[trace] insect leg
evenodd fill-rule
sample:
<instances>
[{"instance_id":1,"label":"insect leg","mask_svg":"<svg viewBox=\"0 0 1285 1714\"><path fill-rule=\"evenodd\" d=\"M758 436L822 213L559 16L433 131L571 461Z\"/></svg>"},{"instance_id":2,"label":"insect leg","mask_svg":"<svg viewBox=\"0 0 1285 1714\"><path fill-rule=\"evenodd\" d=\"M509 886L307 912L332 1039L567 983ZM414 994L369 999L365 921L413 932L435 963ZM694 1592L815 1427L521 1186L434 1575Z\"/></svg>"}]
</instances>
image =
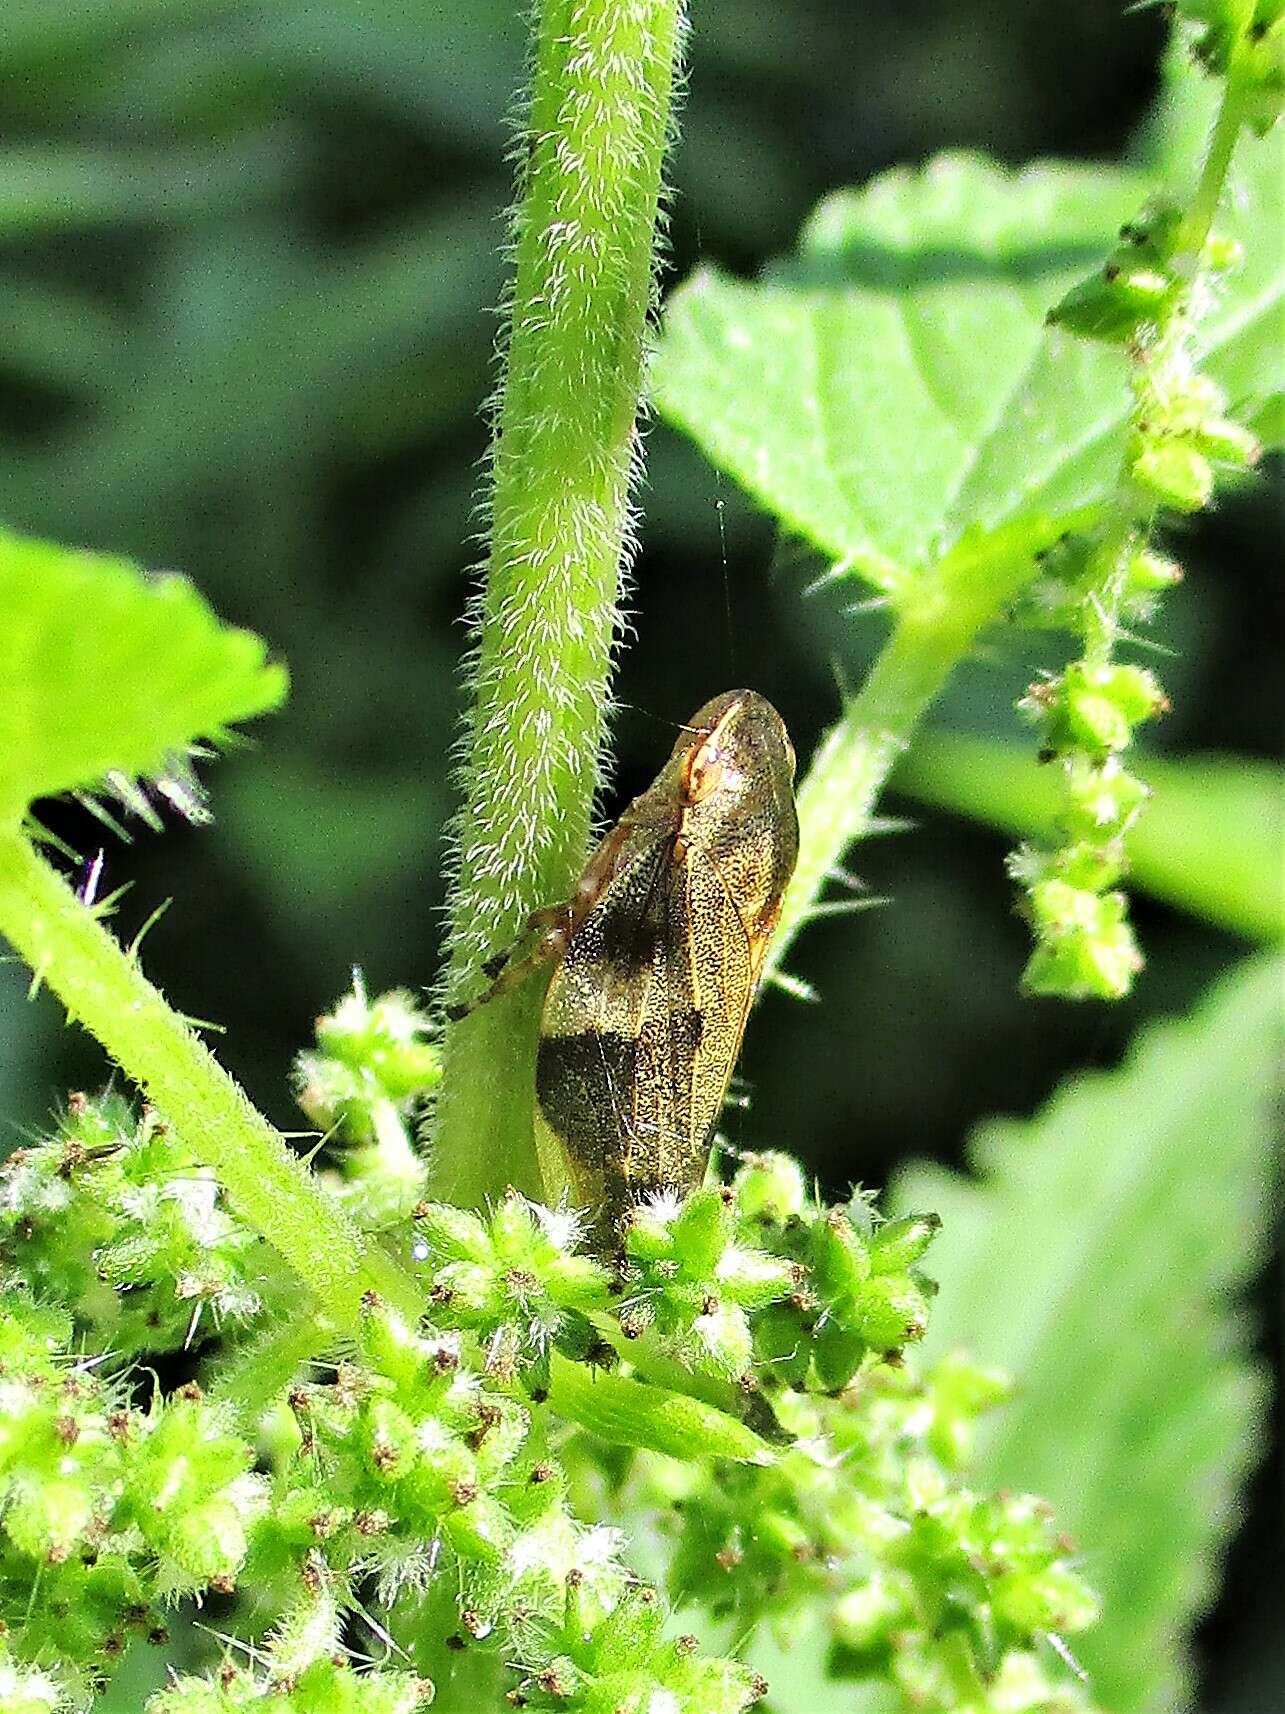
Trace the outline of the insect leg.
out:
<instances>
[{"instance_id":1,"label":"insect leg","mask_svg":"<svg viewBox=\"0 0 1285 1714\"><path fill-rule=\"evenodd\" d=\"M519 984L541 966L563 956L574 931L599 898L612 876L631 825L625 816L601 842L587 866L571 898L564 903L540 908L532 913L515 945L487 959L481 968L489 980L489 985L469 1003L445 1007L446 1019L455 1022ZM519 951L533 933L539 936L527 952Z\"/></svg>"},{"instance_id":2,"label":"insect leg","mask_svg":"<svg viewBox=\"0 0 1285 1714\"><path fill-rule=\"evenodd\" d=\"M542 907L533 913L516 945L485 961L481 970L490 979L487 987L470 1002L460 1005L448 1005L444 1012L448 1020L457 1021L521 983L540 966L562 955L569 940L572 925L570 905ZM533 933L539 936L525 953L520 950Z\"/></svg>"}]
</instances>

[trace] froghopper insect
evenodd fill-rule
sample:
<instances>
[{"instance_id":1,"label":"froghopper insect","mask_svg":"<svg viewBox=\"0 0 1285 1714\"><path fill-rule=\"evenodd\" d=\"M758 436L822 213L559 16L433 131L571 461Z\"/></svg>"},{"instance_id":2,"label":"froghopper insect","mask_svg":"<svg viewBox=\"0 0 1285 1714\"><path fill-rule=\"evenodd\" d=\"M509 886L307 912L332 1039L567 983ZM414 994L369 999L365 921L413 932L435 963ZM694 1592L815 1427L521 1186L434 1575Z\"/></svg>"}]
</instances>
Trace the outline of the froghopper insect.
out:
<instances>
[{"instance_id":1,"label":"froghopper insect","mask_svg":"<svg viewBox=\"0 0 1285 1714\"><path fill-rule=\"evenodd\" d=\"M617 1228L631 1206L650 1193L691 1189L701 1178L798 847L793 748L780 715L764 697L748 689L716 696L693 715L653 784L629 805L592 855L571 899L532 918L540 939L526 955L508 961L485 998L523 978L537 962L553 962L542 1013L536 1068L536 1142L547 1195L562 1194L591 1211L601 1229Z\"/></svg>"}]
</instances>

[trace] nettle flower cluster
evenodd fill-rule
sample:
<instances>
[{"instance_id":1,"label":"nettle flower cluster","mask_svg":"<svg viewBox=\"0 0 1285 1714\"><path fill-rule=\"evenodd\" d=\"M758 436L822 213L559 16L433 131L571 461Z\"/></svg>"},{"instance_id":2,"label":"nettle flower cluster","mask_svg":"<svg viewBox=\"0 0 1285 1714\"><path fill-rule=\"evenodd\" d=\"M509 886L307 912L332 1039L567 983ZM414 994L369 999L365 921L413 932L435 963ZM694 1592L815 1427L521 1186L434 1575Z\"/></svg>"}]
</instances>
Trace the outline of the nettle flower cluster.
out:
<instances>
[{"instance_id":1,"label":"nettle flower cluster","mask_svg":"<svg viewBox=\"0 0 1285 1714\"><path fill-rule=\"evenodd\" d=\"M722 1203L726 1223L721 1250L712 1246L705 1288L714 1297L728 1281L732 1303L715 1318L748 1314L752 1380L777 1427L771 1459L710 1467L644 1453L625 1480L636 1505L663 1509L658 1527L671 1546L670 1585L673 1598L735 1621L738 1634L766 1622L786 1640L808 1612L828 1614L832 1672L895 1686L907 1710L1067 1709L1088 1707L1050 1644L1091 1624L1097 1606L1042 1503L1028 1496L975 1497L955 1475L970 1453L977 1416L1006 1394L1004 1378L956 1357L915 1378L901 1355L925 1330L932 1287L916 1268L938 1226L935 1215L883 1221L864 1192L837 1209L810 1195L797 1162L776 1153L746 1161ZM698 1327L712 1312L691 1302L701 1287L679 1241L668 1259L690 1308L676 1315L650 1273L658 1303L654 1324L697 1372L719 1367ZM674 1237L699 1214L699 1194L669 1222ZM648 1268L659 1246L644 1222ZM771 1267L781 1269L775 1295L764 1288ZM728 1358L742 1349L735 1335L723 1347Z\"/></svg>"},{"instance_id":2,"label":"nettle flower cluster","mask_svg":"<svg viewBox=\"0 0 1285 1714\"><path fill-rule=\"evenodd\" d=\"M1078 633L1084 653L1059 675L1035 683L1019 705L1039 727L1042 760L1060 767L1065 785L1054 847L1022 847L1009 866L1024 888L1036 944L1024 978L1029 990L1071 998L1117 998L1127 993L1142 962L1117 884L1126 870L1125 837L1149 792L1122 762L1138 727L1168 709L1164 691L1152 671L1116 659L1116 646L1150 618L1161 595L1181 579L1181 568L1157 548L1152 537L1168 516L1192 515L1212 503L1218 473L1245 471L1257 462L1261 450L1253 433L1229 416L1226 395L1199 367L1199 327L1223 277L1240 263L1240 247L1212 230L1199 195L1192 208L1157 199L1121 228L1118 244L1099 272L1071 290L1050 314L1049 322L1081 337L1121 347L1131 359L1132 406L1125 458L1115 493L1096 528L1063 539L1041 557L1041 575L1024 602L1024 618ZM1228 152L1241 122L1262 134L1278 119L1285 88L1285 10L1278 0L1181 0L1177 11L1200 28L1191 40L1192 55L1210 72L1229 81L1224 110L1231 120Z\"/></svg>"},{"instance_id":3,"label":"nettle flower cluster","mask_svg":"<svg viewBox=\"0 0 1285 1714\"><path fill-rule=\"evenodd\" d=\"M956 1358L916 1378L901 1356L925 1329L932 1288L917 1268L937 1226L933 1217L883 1221L866 1193L827 1208L783 1154L745 1160L732 1183L639 1208L612 1255L590 1254L581 1218L509 1194L483 1214L420 1201L391 1237L424 1282L424 1317L415 1325L372 1294L344 1347L295 1349L300 1304L166 1126L113 1097L72 1100L53 1138L20 1152L3 1171L5 1306L0 1319L0 1679L7 1709L82 1708L130 1645L159 1644L202 1603L214 1630L237 1639L207 1675L177 1678L149 1702L149 1714L225 1714L259 1706L301 1714L404 1714L428 1704L444 1649L495 1655L513 1705L568 1714L742 1714L768 1687L742 1660L707 1655L682 1626L683 1611L732 1621L734 1635L824 1612L832 1671L884 1684L906 1710L1085 1709L1062 1639L1091 1622L1095 1603L1042 1504L1026 1496L977 1496L959 1482L978 1414L1003 1397L1003 1380ZM336 1130L335 1184L374 1227L409 1195L415 1104L436 1079L435 1046L404 995L367 1001L358 986L320 1027L318 1048L301 1063L305 1103ZM663 1593L630 1568L630 1533L661 1545ZM191 1380L196 1342L217 1334L213 1367ZM240 1385L261 1360L271 1385ZM373 1632L386 1664L364 1665Z\"/></svg>"},{"instance_id":4,"label":"nettle flower cluster","mask_svg":"<svg viewBox=\"0 0 1285 1714\"><path fill-rule=\"evenodd\" d=\"M302 1111L323 1131L328 1182L359 1224L376 1228L405 1218L421 1196L426 1176L423 1157L413 1145L408 1122L441 1081L440 1056L427 1015L407 992L396 990L368 1001L360 972L354 972L353 986L330 1013L316 1019L316 1050L299 1054L295 1069L295 1093Z\"/></svg>"},{"instance_id":5,"label":"nettle flower cluster","mask_svg":"<svg viewBox=\"0 0 1285 1714\"><path fill-rule=\"evenodd\" d=\"M43 1298L70 1311L90 1346L126 1357L201 1343L208 1334L253 1324L281 1281L279 1270L260 1238L226 1213L214 1175L150 1108L138 1116L119 1093L95 1101L73 1092L52 1137L9 1154L0 1181L0 1270L13 1271Z\"/></svg>"}]
</instances>

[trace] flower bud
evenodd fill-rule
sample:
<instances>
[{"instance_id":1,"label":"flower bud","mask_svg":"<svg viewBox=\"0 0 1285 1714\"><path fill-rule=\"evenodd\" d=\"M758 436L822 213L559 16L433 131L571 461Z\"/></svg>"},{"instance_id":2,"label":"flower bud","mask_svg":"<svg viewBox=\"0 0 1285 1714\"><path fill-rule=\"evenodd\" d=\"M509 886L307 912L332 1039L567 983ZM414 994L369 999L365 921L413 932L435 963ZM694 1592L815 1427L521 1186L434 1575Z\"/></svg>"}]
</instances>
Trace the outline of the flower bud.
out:
<instances>
[{"instance_id":1,"label":"flower bud","mask_svg":"<svg viewBox=\"0 0 1285 1714\"><path fill-rule=\"evenodd\" d=\"M672 1239L675 1252L683 1258L686 1271L694 1276L713 1275L723 1251L730 1240L732 1232L732 1213L719 1186L693 1192L686 1200L673 1226Z\"/></svg>"},{"instance_id":2,"label":"flower bud","mask_svg":"<svg viewBox=\"0 0 1285 1714\"><path fill-rule=\"evenodd\" d=\"M1122 893L1095 894L1052 878L1031 888L1030 896L1038 942L1022 978L1027 992L1065 998L1119 999L1128 992L1142 961L1125 916L1125 901Z\"/></svg>"},{"instance_id":3,"label":"flower bud","mask_svg":"<svg viewBox=\"0 0 1285 1714\"><path fill-rule=\"evenodd\" d=\"M861 1288L858 1299L858 1327L867 1344L877 1352L897 1351L908 1342L921 1338L928 1326L928 1308L924 1292L907 1274L880 1274L867 1281Z\"/></svg>"},{"instance_id":4,"label":"flower bud","mask_svg":"<svg viewBox=\"0 0 1285 1714\"><path fill-rule=\"evenodd\" d=\"M850 1298L857 1292L871 1272L870 1254L866 1244L853 1228L846 1212L833 1208L816 1225L813 1236L813 1271L816 1288L825 1298Z\"/></svg>"},{"instance_id":5,"label":"flower bud","mask_svg":"<svg viewBox=\"0 0 1285 1714\"><path fill-rule=\"evenodd\" d=\"M235 1505L227 1498L215 1498L186 1512L177 1520L168 1543L170 1556L195 1587L201 1587L217 1579L232 1579L241 1568L247 1549L247 1538L243 1521Z\"/></svg>"},{"instance_id":6,"label":"flower bud","mask_svg":"<svg viewBox=\"0 0 1285 1714\"><path fill-rule=\"evenodd\" d=\"M836 1315L823 1319L816 1331L814 1346L814 1359L818 1381L822 1391L836 1393L846 1387L859 1369L868 1347L861 1331L848 1325Z\"/></svg>"},{"instance_id":7,"label":"flower bud","mask_svg":"<svg viewBox=\"0 0 1285 1714\"><path fill-rule=\"evenodd\" d=\"M1168 704L1156 679L1148 670L1128 665L1110 665L1092 668L1079 661L1067 669L1050 704L1049 742L1057 751L1080 746L1099 754L1124 749L1130 742L1133 726L1163 711Z\"/></svg>"},{"instance_id":8,"label":"flower bud","mask_svg":"<svg viewBox=\"0 0 1285 1714\"><path fill-rule=\"evenodd\" d=\"M1093 1623L1098 1616L1099 1602L1082 1578L1063 1566L1054 1563L1038 1570L1013 1572L997 1579L993 1587L992 1600L997 1619L1026 1634L1042 1632L1074 1633Z\"/></svg>"},{"instance_id":9,"label":"flower bud","mask_svg":"<svg viewBox=\"0 0 1285 1714\"><path fill-rule=\"evenodd\" d=\"M1140 594L1157 593L1174 586L1182 580L1183 572L1178 563L1149 546L1141 549L1130 558L1126 570L1127 585L1130 592Z\"/></svg>"},{"instance_id":10,"label":"flower bud","mask_svg":"<svg viewBox=\"0 0 1285 1714\"><path fill-rule=\"evenodd\" d=\"M908 1216L888 1222L876 1229L870 1245L871 1268L876 1275L905 1270L919 1260L927 1250L941 1226L940 1217L933 1212L923 1215Z\"/></svg>"},{"instance_id":11,"label":"flower bud","mask_svg":"<svg viewBox=\"0 0 1285 1714\"><path fill-rule=\"evenodd\" d=\"M801 1165L792 1156L777 1152L767 1152L748 1159L736 1174L733 1184L737 1197L739 1211L743 1218L781 1224L801 1213L807 1200L807 1187Z\"/></svg>"},{"instance_id":12,"label":"flower bud","mask_svg":"<svg viewBox=\"0 0 1285 1714\"><path fill-rule=\"evenodd\" d=\"M1068 785L1068 803L1064 818L1071 836L1088 839L1115 838L1124 833L1150 795L1150 789L1141 781L1124 770L1117 757L1111 756L1098 766L1071 770Z\"/></svg>"},{"instance_id":13,"label":"flower bud","mask_svg":"<svg viewBox=\"0 0 1285 1714\"><path fill-rule=\"evenodd\" d=\"M51 1477L32 1484L9 1504L5 1516L5 1532L16 1548L36 1560L58 1563L66 1559L84 1535L93 1517L93 1501L89 1485L73 1477Z\"/></svg>"},{"instance_id":14,"label":"flower bud","mask_svg":"<svg viewBox=\"0 0 1285 1714\"><path fill-rule=\"evenodd\" d=\"M1158 501L1185 513L1195 512L1207 506L1213 494L1213 473L1208 459L1192 440L1175 438L1146 443L1131 463L1131 473L1135 481Z\"/></svg>"},{"instance_id":15,"label":"flower bud","mask_svg":"<svg viewBox=\"0 0 1285 1714\"><path fill-rule=\"evenodd\" d=\"M1116 254L1101 271L1072 288L1048 314L1049 323L1089 339L1116 345L1130 345L1146 332L1152 332L1164 324L1181 298L1181 282L1160 268L1131 265Z\"/></svg>"},{"instance_id":16,"label":"flower bud","mask_svg":"<svg viewBox=\"0 0 1285 1714\"><path fill-rule=\"evenodd\" d=\"M1234 468L1253 468L1262 456L1262 447L1256 436L1247 428L1226 417L1216 416L1204 420L1193 437L1200 450L1212 461Z\"/></svg>"}]
</instances>

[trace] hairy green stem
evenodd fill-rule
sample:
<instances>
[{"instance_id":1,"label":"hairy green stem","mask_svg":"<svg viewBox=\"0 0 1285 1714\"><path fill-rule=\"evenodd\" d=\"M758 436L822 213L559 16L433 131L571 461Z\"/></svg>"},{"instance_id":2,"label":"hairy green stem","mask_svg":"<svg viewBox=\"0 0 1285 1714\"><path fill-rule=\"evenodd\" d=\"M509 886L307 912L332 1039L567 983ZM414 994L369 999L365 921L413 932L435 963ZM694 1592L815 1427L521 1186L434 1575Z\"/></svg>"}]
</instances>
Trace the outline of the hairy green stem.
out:
<instances>
[{"instance_id":1,"label":"hairy green stem","mask_svg":"<svg viewBox=\"0 0 1285 1714\"><path fill-rule=\"evenodd\" d=\"M1115 515L1105 527L1098 557L1107 570L1094 600L1085 604L1083 660L1090 669L1106 667L1112 659L1120 628L1120 611L1125 591L1129 562L1149 533L1156 509L1155 504L1141 495L1132 480L1126 463L1114 501Z\"/></svg>"},{"instance_id":2,"label":"hairy green stem","mask_svg":"<svg viewBox=\"0 0 1285 1714\"><path fill-rule=\"evenodd\" d=\"M234 1349L226 1359L215 1364L210 1379L209 1396L233 1407L251 1433L261 1413L284 1393L299 1370L311 1359L334 1349L336 1329L305 1308L291 1315L283 1309L274 1324L259 1338Z\"/></svg>"},{"instance_id":3,"label":"hairy green stem","mask_svg":"<svg viewBox=\"0 0 1285 1714\"><path fill-rule=\"evenodd\" d=\"M769 955L768 973L777 971L796 935L810 919L817 898L849 848L866 830L876 798L920 721L987 624L995 620L1037 568L1029 551L1007 557L988 557L982 552L959 551L928 573L899 599L897 623L859 692L849 702L840 721L826 734L798 791L800 855Z\"/></svg>"},{"instance_id":4,"label":"hairy green stem","mask_svg":"<svg viewBox=\"0 0 1285 1714\"><path fill-rule=\"evenodd\" d=\"M373 1288L408 1313L417 1314L421 1299L410 1281L382 1251L366 1242L202 1043L92 913L14 826L0 827L0 931L61 1000L70 1015L92 1033L204 1163L214 1169L230 1207L265 1238L312 1291L319 1309L337 1328L351 1328L359 1318L362 1293Z\"/></svg>"},{"instance_id":5,"label":"hairy green stem","mask_svg":"<svg viewBox=\"0 0 1285 1714\"><path fill-rule=\"evenodd\" d=\"M531 911L566 898L584 861L608 704L608 684L629 531L629 501L664 152L669 128L682 0L542 0L538 14L528 132L515 230L516 260L506 371L495 434L490 548L480 609L474 703L462 772L465 806L456 825L457 870L451 898L447 990L453 1003L477 997L483 961L515 941ZM510 1183L539 1190L531 1129L534 1050L540 1001L539 982L530 982L472 1013L449 1030L433 1160L435 1194L475 1206Z\"/></svg>"}]
</instances>

